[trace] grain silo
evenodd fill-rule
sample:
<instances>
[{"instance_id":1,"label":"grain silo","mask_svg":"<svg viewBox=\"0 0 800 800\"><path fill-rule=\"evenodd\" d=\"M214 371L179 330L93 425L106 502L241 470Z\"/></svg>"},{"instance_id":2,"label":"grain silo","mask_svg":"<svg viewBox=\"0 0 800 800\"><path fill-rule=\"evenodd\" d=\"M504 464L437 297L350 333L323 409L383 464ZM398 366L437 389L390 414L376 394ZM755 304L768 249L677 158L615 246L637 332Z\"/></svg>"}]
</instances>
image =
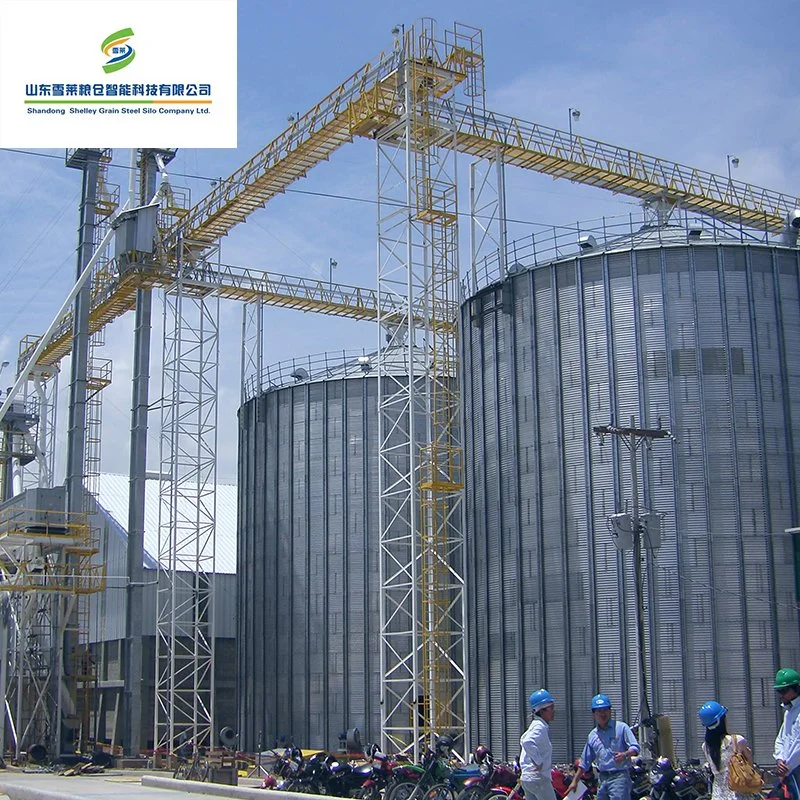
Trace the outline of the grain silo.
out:
<instances>
[{"instance_id":1,"label":"grain silo","mask_svg":"<svg viewBox=\"0 0 800 800\"><path fill-rule=\"evenodd\" d=\"M239 541L239 654L240 728L243 747L271 746L275 740L291 739L305 747L335 748L343 731L358 727L364 741L378 741L381 727L379 583L378 388L375 356L339 353L276 365L264 371L257 383L246 388L246 400L240 410ZM384 357L385 368L395 375L408 375L407 348Z\"/></svg>"},{"instance_id":2,"label":"grain silo","mask_svg":"<svg viewBox=\"0 0 800 800\"><path fill-rule=\"evenodd\" d=\"M645 570L648 671L651 675L653 710L671 716L678 755L697 755L701 734L694 710L711 697L729 706L731 725L754 743L756 759L769 760L778 719L772 680L778 666L800 664L794 540L783 531L797 521L800 426L800 341L799 260L797 248L727 237L707 228L648 226L616 238L573 234L571 256L530 241L510 245L504 278L487 282L463 304L463 356L467 459L466 516L469 600L472 740L491 742L493 750L515 756L525 720L527 694L544 685L559 699L560 710L552 729L556 760L577 755L591 725L588 700L598 690L610 694L619 717L634 723L639 700L632 553L617 549L608 529L608 516L627 510L633 487L628 455L618 440L602 442L593 433L594 426L627 424L633 415L641 426L669 428L676 439L658 441L638 455L638 498L643 507L661 516L662 543Z\"/></svg>"}]
</instances>

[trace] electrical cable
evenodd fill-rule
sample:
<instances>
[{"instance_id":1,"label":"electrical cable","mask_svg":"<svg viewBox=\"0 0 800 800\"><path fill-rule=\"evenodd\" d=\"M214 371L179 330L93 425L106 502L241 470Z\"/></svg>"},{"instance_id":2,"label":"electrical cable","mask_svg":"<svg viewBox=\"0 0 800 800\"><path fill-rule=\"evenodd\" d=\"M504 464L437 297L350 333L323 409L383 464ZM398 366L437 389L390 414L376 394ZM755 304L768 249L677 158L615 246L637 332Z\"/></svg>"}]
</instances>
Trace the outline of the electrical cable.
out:
<instances>
[{"instance_id":1,"label":"electrical cable","mask_svg":"<svg viewBox=\"0 0 800 800\"><path fill-rule=\"evenodd\" d=\"M360 197L329 192L323 192L293 188L286 188L284 194L297 194L377 206L380 202L375 199ZM566 225L556 225L513 218L506 218L506 224L523 225L548 229L583 232L578 226ZM228 179L170 171L170 176L210 182L224 183ZM17 149L5 148L0 148L0 152L3 151L62 160L59 156ZM571 192L536 190L538 193L563 197L579 196ZM111 163L108 168L129 171L133 169L128 165ZM623 198L618 198L618 202L625 204L638 206L640 202ZM384 205L402 208L406 204L383 201ZM470 217L469 212L458 211L457 215L461 217ZM492 219L487 215L474 215L478 219ZM604 219L612 219L616 217L608 217L595 220L588 220L585 224ZM241 181L242 186L247 185Z\"/></svg>"}]
</instances>

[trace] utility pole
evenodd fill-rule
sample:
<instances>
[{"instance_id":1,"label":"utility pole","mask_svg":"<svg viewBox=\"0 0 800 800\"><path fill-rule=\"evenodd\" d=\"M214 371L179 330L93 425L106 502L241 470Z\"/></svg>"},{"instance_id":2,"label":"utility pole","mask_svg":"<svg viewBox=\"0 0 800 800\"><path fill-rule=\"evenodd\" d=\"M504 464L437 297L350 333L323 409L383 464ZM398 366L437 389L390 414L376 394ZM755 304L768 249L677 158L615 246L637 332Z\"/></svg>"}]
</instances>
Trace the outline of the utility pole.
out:
<instances>
[{"instance_id":1,"label":"utility pole","mask_svg":"<svg viewBox=\"0 0 800 800\"><path fill-rule=\"evenodd\" d=\"M600 437L602 442L606 436L617 436L629 451L633 498L632 513L633 555L635 579L637 642L638 656L637 667L640 696L639 701L639 721L641 725L652 717L648 697L646 663L644 609L644 590L642 568L642 533L640 523L638 488L638 451L642 445L654 439L674 439L670 431L660 427L653 429L635 427L635 416L631 415L629 427L605 426L593 426L593 433ZM655 653L652 657L655 673Z\"/></svg>"}]
</instances>

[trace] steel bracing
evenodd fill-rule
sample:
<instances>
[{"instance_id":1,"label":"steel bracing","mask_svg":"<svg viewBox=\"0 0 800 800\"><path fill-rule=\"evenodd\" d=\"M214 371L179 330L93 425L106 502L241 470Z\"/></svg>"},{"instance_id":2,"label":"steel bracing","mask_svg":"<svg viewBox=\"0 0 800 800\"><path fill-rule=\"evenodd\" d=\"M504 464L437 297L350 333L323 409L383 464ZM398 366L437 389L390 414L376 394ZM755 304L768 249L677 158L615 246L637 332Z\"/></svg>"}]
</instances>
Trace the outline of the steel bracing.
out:
<instances>
[{"instance_id":1,"label":"steel bracing","mask_svg":"<svg viewBox=\"0 0 800 800\"><path fill-rule=\"evenodd\" d=\"M100 391L110 382L110 361L100 362L92 355L103 334L89 335L87 322L92 291L87 286L79 303L80 312L73 316L69 335L77 344L71 383L67 510L72 512L65 530L75 534L75 541L51 542L45 547L35 541L16 546L24 527L4 539L16 543L4 551L4 560L14 564L15 578L7 606L11 654L9 666L12 678L5 686L15 736L17 753L22 745L46 741L49 748L61 748L67 740L82 748L90 734L91 693L97 677L88 647L88 597L97 587L82 587L79 582L53 580L53 576L82 573L100 566L88 566L98 551L87 533L78 536L77 529L87 525L85 515L92 510L93 477L100 473ZM116 208L118 196L106 179L112 151L95 149L68 150L66 164L83 172L83 182L78 273L82 271L103 238L104 222ZM36 464L19 488L33 488L32 478L41 489L52 487L55 446L55 405L58 365L34 364L23 391L24 400L35 408L35 425L26 436ZM22 344L19 369L25 364L24 355L30 336ZM83 513L82 523L77 521L76 513Z\"/></svg>"},{"instance_id":2,"label":"steel bracing","mask_svg":"<svg viewBox=\"0 0 800 800\"><path fill-rule=\"evenodd\" d=\"M477 159L470 164L469 182L470 200L470 269L469 280L470 292L475 292L478 284L477 269L479 263L492 253L496 255L500 274L505 275L509 266L506 264L507 240L505 184L505 170L502 149L498 145L491 158Z\"/></svg>"},{"instance_id":3,"label":"steel bracing","mask_svg":"<svg viewBox=\"0 0 800 800\"><path fill-rule=\"evenodd\" d=\"M96 533L89 525L87 515L27 509L11 505L0 510L0 585L5 601L2 614L3 647L7 657L2 664L7 676L5 707L16 756L33 744L43 744L49 749L59 746L58 727L62 719L77 728L81 723L82 709L76 701L76 685L81 683L80 665L86 666L81 649L65 652L68 641L76 641L76 625L82 621L76 614L79 601L105 587L104 567L93 561L99 551Z\"/></svg>"},{"instance_id":4,"label":"steel bracing","mask_svg":"<svg viewBox=\"0 0 800 800\"><path fill-rule=\"evenodd\" d=\"M36 427L29 433L28 445L35 458L21 473L21 486L23 490L35 487L50 488L53 484L53 477L55 466L55 454L58 383L59 371L58 366L44 367L37 365L23 388L23 404L29 408L36 408Z\"/></svg>"},{"instance_id":5,"label":"steel bracing","mask_svg":"<svg viewBox=\"0 0 800 800\"><path fill-rule=\"evenodd\" d=\"M156 254L98 268L91 287L87 322L84 297L81 304L81 332L91 334L134 307L138 291L160 287L165 293L164 381L162 404L161 499L156 744L171 745L177 728L188 728L198 743L207 739L213 724L213 641L210 597L213 571L213 487L216 413L217 304L220 297L245 302L243 370L246 375L262 362L262 308L270 304L379 322L391 345L406 348L410 376L399 379L380 367L382 649L384 744L414 749L435 731L464 732L466 713L464 692L462 547L460 530L462 457L458 331L458 220L456 152L480 159L471 170L472 267L494 247L505 258L503 169L510 164L768 232L780 230L800 200L678 164L486 110L481 31L457 25L440 35L428 19L398 35L394 47L363 66L189 210L166 182L159 195L164 210L172 209L172 221L162 221ZM378 168L378 285L375 291L219 265L218 239L356 136L376 140ZM37 359L38 366L51 368L72 349L73 318L69 314ZM32 340L22 347L19 368L27 366L36 345Z\"/></svg>"},{"instance_id":6,"label":"steel bracing","mask_svg":"<svg viewBox=\"0 0 800 800\"><path fill-rule=\"evenodd\" d=\"M186 733L196 745L214 746L214 607L212 602L215 562L217 385L219 345L219 298L213 285L205 285L201 291L185 278L180 261L173 285L164 291L164 327L163 376L160 451L161 468L158 557L155 744L171 750L178 735ZM209 262L219 251L206 247L206 258Z\"/></svg>"},{"instance_id":7,"label":"steel bracing","mask_svg":"<svg viewBox=\"0 0 800 800\"><path fill-rule=\"evenodd\" d=\"M390 346L378 350L379 402L381 581L381 661L384 746L418 751L436 734L446 731L466 736L461 510L463 451L461 440L457 322L459 276L455 128L451 102L455 87L464 82L474 93L472 100L482 108L482 51L479 31L458 26L438 39L435 23L427 19L402 34L397 91L403 114L378 134L378 319ZM399 377L383 367L384 354L394 347L406 347L410 375ZM385 297L404 311L401 319L385 319L380 312Z\"/></svg>"}]
</instances>

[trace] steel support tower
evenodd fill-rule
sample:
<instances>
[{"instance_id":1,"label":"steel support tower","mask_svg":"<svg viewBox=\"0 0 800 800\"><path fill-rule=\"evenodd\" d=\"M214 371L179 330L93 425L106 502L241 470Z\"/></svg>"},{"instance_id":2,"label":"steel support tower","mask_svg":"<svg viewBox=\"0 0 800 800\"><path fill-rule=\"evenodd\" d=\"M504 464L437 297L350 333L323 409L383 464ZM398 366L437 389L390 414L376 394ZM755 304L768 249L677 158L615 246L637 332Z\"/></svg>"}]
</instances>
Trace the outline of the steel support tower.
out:
<instances>
[{"instance_id":1,"label":"steel support tower","mask_svg":"<svg viewBox=\"0 0 800 800\"><path fill-rule=\"evenodd\" d=\"M397 120L377 133L378 193L378 308L386 297L404 311L402 320L378 318L389 345L379 351L380 542L382 710L384 747L413 750L416 757L434 735L449 732L461 737L463 747L466 727L463 554L461 507L463 457L460 416L458 328L458 209L456 185L456 126L451 107L456 85L464 83L469 102L483 107L482 48L480 31L457 26L439 39L433 20L423 20L398 39L397 98L401 108ZM401 347L406 351L407 378L383 366L386 354Z\"/></svg>"},{"instance_id":2,"label":"steel support tower","mask_svg":"<svg viewBox=\"0 0 800 800\"><path fill-rule=\"evenodd\" d=\"M141 686L144 676L143 633L145 628L141 613L145 598L144 575L145 499L146 487L148 415L150 402L150 364L152 321L152 290L148 287L136 287L135 292L135 316L129 474L129 507L128 517L126 638L127 644L124 704L125 733L123 739L127 754L136 757L142 749L144 724ZM167 164L176 155L174 150L140 149L136 155L136 183L134 187L134 202L140 206L148 204L155 198L159 158L161 164Z\"/></svg>"},{"instance_id":3,"label":"steel support tower","mask_svg":"<svg viewBox=\"0 0 800 800\"><path fill-rule=\"evenodd\" d=\"M219 249L180 238L178 245L179 257L172 286L164 290L164 348L160 451L159 572L157 598L155 747L173 749L178 736L186 734L197 746L214 746L214 665L215 646L213 588L215 564L217 409L219 337L219 298L211 276L219 271L215 263Z\"/></svg>"}]
</instances>

